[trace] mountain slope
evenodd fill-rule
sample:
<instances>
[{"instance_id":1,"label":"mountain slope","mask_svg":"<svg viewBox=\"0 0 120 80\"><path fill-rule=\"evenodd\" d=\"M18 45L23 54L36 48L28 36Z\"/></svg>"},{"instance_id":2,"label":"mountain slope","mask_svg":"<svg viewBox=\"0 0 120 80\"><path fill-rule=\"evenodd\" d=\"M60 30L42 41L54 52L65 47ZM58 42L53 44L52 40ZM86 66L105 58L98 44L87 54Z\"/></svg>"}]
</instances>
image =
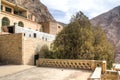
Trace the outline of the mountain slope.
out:
<instances>
[{"instance_id":1,"label":"mountain slope","mask_svg":"<svg viewBox=\"0 0 120 80\"><path fill-rule=\"evenodd\" d=\"M108 39L113 45L115 49L115 62L119 62L120 60L120 6L116 7L115 8L111 10L96 17L92 19L91 18L91 22L95 27L97 25L101 27L107 34Z\"/></svg>"},{"instance_id":2,"label":"mountain slope","mask_svg":"<svg viewBox=\"0 0 120 80\"><path fill-rule=\"evenodd\" d=\"M55 20L48 10L46 6L39 1L41 0L7 0L13 3L15 3L21 5L26 8L33 14L37 17L37 22L41 22L50 21L55 21Z\"/></svg>"}]
</instances>

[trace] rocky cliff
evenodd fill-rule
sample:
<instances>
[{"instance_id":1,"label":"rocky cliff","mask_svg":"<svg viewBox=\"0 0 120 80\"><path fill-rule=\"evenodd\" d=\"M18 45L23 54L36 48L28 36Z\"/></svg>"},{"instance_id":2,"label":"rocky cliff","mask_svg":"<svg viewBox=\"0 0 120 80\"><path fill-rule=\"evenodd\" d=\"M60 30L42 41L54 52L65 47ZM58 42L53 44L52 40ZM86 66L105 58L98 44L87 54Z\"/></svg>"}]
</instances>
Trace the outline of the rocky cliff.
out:
<instances>
[{"instance_id":1,"label":"rocky cliff","mask_svg":"<svg viewBox=\"0 0 120 80\"><path fill-rule=\"evenodd\" d=\"M115 62L120 62L120 6L116 7L115 8L111 10L96 17L92 19L91 18L91 22L95 27L97 25L101 27L107 34L108 40L114 45L115 51Z\"/></svg>"},{"instance_id":2,"label":"rocky cliff","mask_svg":"<svg viewBox=\"0 0 120 80\"><path fill-rule=\"evenodd\" d=\"M7 0L13 3L15 3L19 5L21 5L26 8L33 14L37 17L37 22L51 21L55 21L55 20L48 10L46 6L39 1L41 0Z\"/></svg>"}]
</instances>

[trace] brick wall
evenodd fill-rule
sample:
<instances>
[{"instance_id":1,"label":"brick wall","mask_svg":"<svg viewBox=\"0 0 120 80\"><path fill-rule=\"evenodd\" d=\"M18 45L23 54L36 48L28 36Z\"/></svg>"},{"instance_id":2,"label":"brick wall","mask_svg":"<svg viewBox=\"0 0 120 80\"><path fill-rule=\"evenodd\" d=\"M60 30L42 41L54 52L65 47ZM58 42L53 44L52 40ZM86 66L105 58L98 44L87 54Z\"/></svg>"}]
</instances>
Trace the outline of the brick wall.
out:
<instances>
[{"instance_id":1,"label":"brick wall","mask_svg":"<svg viewBox=\"0 0 120 80\"><path fill-rule=\"evenodd\" d=\"M18 33L20 34L12 34L0 35L0 61L2 61L2 63L7 64L22 64L22 41L23 39L22 34Z\"/></svg>"}]
</instances>

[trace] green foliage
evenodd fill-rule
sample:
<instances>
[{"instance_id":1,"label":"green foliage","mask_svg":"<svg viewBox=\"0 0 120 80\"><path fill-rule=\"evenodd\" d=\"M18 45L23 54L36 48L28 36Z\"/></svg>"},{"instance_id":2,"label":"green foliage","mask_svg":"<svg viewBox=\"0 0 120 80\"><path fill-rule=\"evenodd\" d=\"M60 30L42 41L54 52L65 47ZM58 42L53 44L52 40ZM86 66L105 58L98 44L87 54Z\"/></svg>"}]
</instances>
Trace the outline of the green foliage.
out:
<instances>
[{"instance_id":1,"label":"green foliage","mask_svg":"<svg viewBox=\"0 0 120 80\"><path fill-rule=\"evenodd\" d=\"M91 23L90 23L88 18L81 12L78 12L76 15L71 18L71 20L70 25L69 23L67 27L66 27L57 35L56 39L53 43L51 47L52 48L52 52L49 55L51 56L46 58L50 58L67 59L72 59L93 60L93 59L98 60L107 60L108 64L108 68L110 68L112 64L113 60L113 58L114 54L113 56L114 51L112 46L108 41L106 37L106 35L103 30L98 27L92 27Z\"/></svg>"},{"instance_id":2,"label":"green foliage","mask_svg":"<svg viewBox=\"0 0 120 80\"><path fill-rule=\"evenodd\" d=\"M39 54L39 58L45 58L46 56L50 57L48 56L49 52L49 49L47 45L43 45L40 49L40 51L37 51L37 54Z\"/></svg>"},{"instance_id":3,"label":"green foliage","mask_svg":"<svg viewBox=\"0 0 120 80\"><path fill-rule=\"evenodd\" d=\"M106 60L108 64L107 63L108 68L112 67L112 63L114 62L114 53L113 55L114 51L114 48L113 47L108 41L106 37L106 35L104 31L100 28L98 27L94 27L93 30L95 39L94 44L94 55L95 53L94 59L97 60Z\"/></svg>"}]
</instances>

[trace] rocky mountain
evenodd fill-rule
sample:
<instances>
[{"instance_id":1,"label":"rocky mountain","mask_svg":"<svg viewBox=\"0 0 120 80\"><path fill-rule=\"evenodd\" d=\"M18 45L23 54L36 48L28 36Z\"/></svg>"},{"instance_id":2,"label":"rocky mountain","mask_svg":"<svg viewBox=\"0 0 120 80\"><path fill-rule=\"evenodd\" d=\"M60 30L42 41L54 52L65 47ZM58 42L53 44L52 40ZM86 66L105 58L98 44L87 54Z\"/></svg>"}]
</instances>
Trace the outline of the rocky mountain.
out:
<instances>
[{"instance_id":1,"label":"rocky mountain","mask_svg":"<svg viewBox=\"0 0 120 80\"><path fill-rule=\"evenodd\" d=\"M115 49L115 62L120 62L120 6L116 7L115 8L111 10L96 17L92 19L91 18L91 22L95 27L97 25L101 27L107 34L108 39L113 45Z\"/></svg>"},{"instance_id":2,"label":"rocky mountain","mask_svg":"<svg viewBox=\"0 0 120 80\"><path fill-rule=\"evenodd\" d=\"M7 0L14 3L15 3L19 5L21 5L26 8L33 14L37 17L37 22L51 21L55 21L55 20L48 10L46 6L39 1L41 0Z\"/></svg>"}]
</instances>

